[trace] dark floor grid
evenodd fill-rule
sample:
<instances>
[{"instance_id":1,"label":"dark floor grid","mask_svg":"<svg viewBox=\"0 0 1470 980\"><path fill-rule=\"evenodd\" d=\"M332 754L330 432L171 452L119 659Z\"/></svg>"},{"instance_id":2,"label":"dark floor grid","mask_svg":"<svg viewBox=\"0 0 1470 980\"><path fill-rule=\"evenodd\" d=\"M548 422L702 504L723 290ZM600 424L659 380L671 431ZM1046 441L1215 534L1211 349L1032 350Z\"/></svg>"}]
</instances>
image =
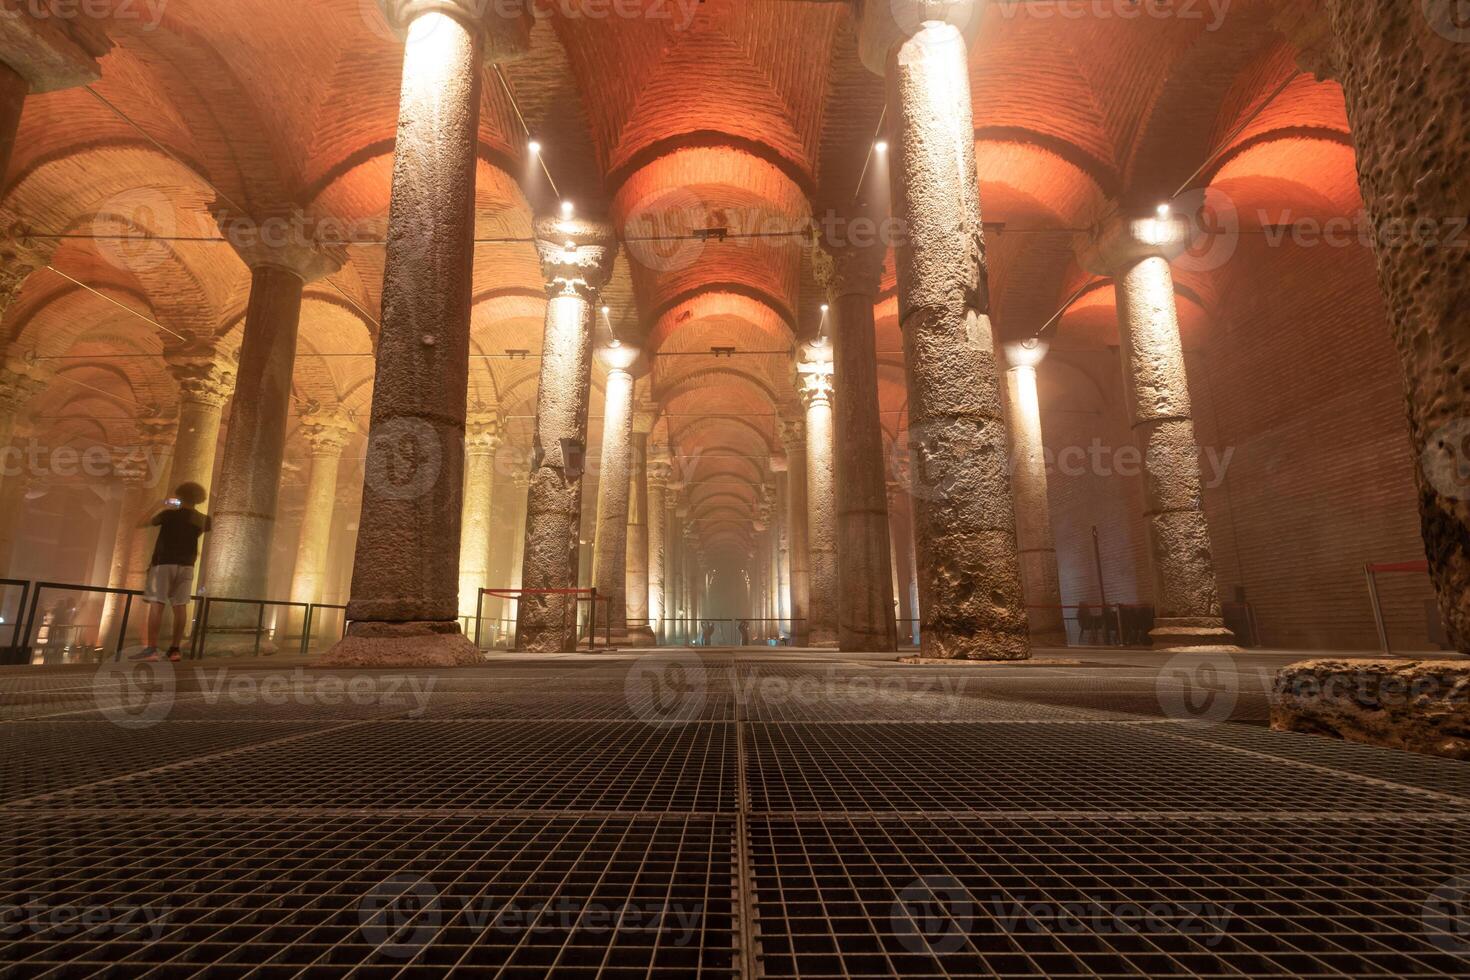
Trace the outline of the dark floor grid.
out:
<instances>
[{"instance_id":1,"label":"dark floor grid","mask_svg":"<svg viewBox=\"0 0 1470 980\"><path fill-rule=\"evenodd\" d=\"M1314 735L1266 731L1252 725L1185 723L1164 728L1169 733L1314 765L1343 770L1425 790L1456 795L1470 801L1470 762L1426 756L1390 748L1373 746Z\"/></svg>"},{"instance_id":2,"label":"dark floor grid","mask_svg":"<svg viewBox=\"0 0 1470 980\"><path fill-rule=\"evenodd\" d=\"M896 722L1093 721L1133 717L1029 703L940 693L940 689L912 691L845 681L830 682L818 681L816 689L798 684L787 687L765 683L746 687L741 690L741 716L748 721L774 723L862 723Z\"/></svg>"},{"instance_id":3,"label":"dark floor grid","mask_svg":"<svg viewBox=\"0 0 1470 980\"><path fill-rule=\"evenodd\" d=\"M1470 816L1470 804L1289 764L1271 768L1258 758L1156 733L1150 725L994 724L854 726L753 724L746 726L746 769L752 810L757 812L902 810L932 812L969 810L1167 812L1177 811L1466 812Z\"/></svg>"},{"instance_id":4,"label":"dark floor grid","mask_svg":"<svg viewBox=\"0 0 1470 980\"><path fill-rule=\"evenodd\" d=\"M588 721L664 720L729 722L734 720L734 698L727 692L700 690L691 698L679 698L666 703L653 691L643 688L632 690L602 689L574 686L574 690L539 689L522 692L507 692L478 696L469 695L431 698L421 716L432 719L533 720L549 719Z\"/></svg>"},{"instance_id":5,"label":"dark floor grid","mask_svg":"<svg viewBox=\"0 0 1470 980\"><path fill-rule=\"evenodd\" d=\"M177 767L165 773L80 788L48 801L48 806L109 807L251 807L290 806L659 811L704 812L730 809L735 799L736 755L732 725L662 725L641 723L387 722L359 724L342 730L232 756L227 763Z\"/></svg>"},{"instance_id":6,"label":"dark floor grid","mask_svg":"<svg viewBox=\"0 0 1470 980\"><path fill-rule=\"evenodd\" d=\"M9 801L61 790L206 755L341 725L257 722L240 722L227 725L161 724L146 728L124 728L108 722L71 722L34 721L0 723L0 800Z\"/></svg>"},{"instance_id":7,"label":"dark floor grid","mask_svg":"<svg viewBox=\"0 0 1470 980\"><path fill-rule=\"evenodd\" d=\"M902 977L1314 977L1465 976L1470 970L1470 938L1436 915L1435 895L1466 871L1467 842L1451 823L1328 820L994 819L823 820L752 817L749 824L760 946L766 975L812 978Z\"/></svg>"},{"instance_id":8,"label":"dark floor grid","mask_svg":"<svg viewBox=\"0 0 1470 980\"><path fill-rule=\"evenodd\" d=\"M143 813L104 819L63 815L12 820L7 864L0 866L0 906L25 910L38 894L76 914L18 919L0 937L0 957L18 975L93 975L114 963L125 974L243 976L260 967L261 975L380 976L427 974L461 966L483 976L527 976L685 978L735 976L732 817L534 818L319 817L308 822L269 817L192 818L160 828L151 816ZM86 924L83 915L100 907L112 912L106 920Z\"/></svg>"}]
</instances>

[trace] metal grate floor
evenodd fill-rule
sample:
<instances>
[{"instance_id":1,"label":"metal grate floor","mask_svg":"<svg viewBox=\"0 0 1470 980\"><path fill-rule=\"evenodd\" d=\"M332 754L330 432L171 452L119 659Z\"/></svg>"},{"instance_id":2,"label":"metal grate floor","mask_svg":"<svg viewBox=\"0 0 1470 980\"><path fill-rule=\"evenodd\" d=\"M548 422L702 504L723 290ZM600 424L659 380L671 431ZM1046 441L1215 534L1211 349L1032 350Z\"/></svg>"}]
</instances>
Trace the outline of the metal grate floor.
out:
<instances>
[{"instance_id":1,"label":"metal grate floor","mask_svg":"<svg viewBox=\"0 0 1470 980\"><path fill-rule=\"evenodd\" d=\"M478 670L363 674L263 665L224 668L239 697L207 696L220 678L183 669L156 715L124 715L78 671L0 672L7 712L36 720L0 723L0 977L590 977L1307 977L1470 976L1470 765L1242 726L1174 720L1166 706L1176 682L1137 659L1096 667L901 668L881 659L806 651L752 655L713 650L643 656L495 657ZM262 696L262 680L288 675L305 696L281 702ZM1234 682L1242 698L1257 696L1265 660L1253 659ZM312 696L356 682L359 698L342 702Z\"/></svg>"}]
</instances>

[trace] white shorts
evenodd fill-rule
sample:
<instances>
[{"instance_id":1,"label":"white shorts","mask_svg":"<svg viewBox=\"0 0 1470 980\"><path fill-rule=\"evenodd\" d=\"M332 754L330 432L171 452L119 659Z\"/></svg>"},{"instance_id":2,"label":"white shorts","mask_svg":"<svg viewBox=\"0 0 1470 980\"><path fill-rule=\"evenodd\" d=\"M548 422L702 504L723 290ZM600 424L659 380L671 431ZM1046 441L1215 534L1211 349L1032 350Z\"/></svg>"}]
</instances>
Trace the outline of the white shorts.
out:
<instances>
[{"instance_id":1,"label":"white shorts","mask_svg":"<svg viewBox=\"0 0 1470 980\"><path fill-rule=\"evenodd\" d=\"M194 565L155 565L148 570L144 593L144 601L149 603L164 604L177 607L188 605L192 599L192 589L195 573Z\"/></svg>"}]
</instances>

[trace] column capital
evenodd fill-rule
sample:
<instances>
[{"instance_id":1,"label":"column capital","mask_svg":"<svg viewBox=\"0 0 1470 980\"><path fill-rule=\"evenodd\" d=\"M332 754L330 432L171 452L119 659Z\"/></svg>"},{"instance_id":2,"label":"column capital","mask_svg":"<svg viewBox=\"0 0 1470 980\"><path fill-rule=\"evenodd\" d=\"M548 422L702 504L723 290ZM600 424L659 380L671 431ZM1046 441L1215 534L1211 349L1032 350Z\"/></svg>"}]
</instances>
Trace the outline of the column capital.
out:
<instances>
[{"instance_id":1,"label":"column capital","mask_svg":"<svg viewBox=\"0 0 1470 980\"><path fill-rule=\"evenodd\" d=\"M615 232L607 223L575 218L543 217L535 222L535 245L548 292L552 296L576 293L593 302L610 277L617 250Z\"/></svg>"},{"instance_id":2,"label":"column capital","mask_svg":"<svg viewBox=\"0 0 1470 980\"><path fill-rule=\"evenodd\" d=\"M64 18L60 16L38 17L11 7L17 6L7 3L0 17L0 61L26 80L32 93L44 93L83 85L100 80L101 70L97 60L113 48L111 42L96 24L80 17Z\"/></svg>"},{"instance_id":3,"label":"column capital","mask_svg":"<svg viewBox=\"0 0 1470 980\"><path fill-rule=\"evenodd\" d=\"M235 211L222 202L216 201L211 210L223 236L252 271L262 267L276 267L292 273L309 283L333 274L343 266L347 259L346 247L340 244L325 245L320 242L326 228L299 208L287 205L248 215Z\"/></svg>"},{"instance_id":4,"label":"column capital","mask_svg":"<svg viewBox=\"0 0 1470 980\"><path fill-rule=\"evenodd\" d=\"M1113 276L1145 258L1161 257L1171 261L1187 248L1190 237L1190 224L1186 216L1153 212L1144 214L1116 214L1092 230L1090 239L1083 248L1079 257L1081 264L1095 275Z\"/></svg>"},{"instance_id":5,"label":"column capital","mask_svg":"<svg viewBox=\"0 0 1470 980\"><path fill-rule=\"evenodd\" d=\"M1281 33L1296 49L1298 66L1319 80L1339 80L1340 70L1337 60L1337 45L1325 6L1309 0L1288 0L1278 7L1270 21L1271 26Z\"/></svg>"},{"instance_id":6,"label":"column capital","mask_svg":"<svg viewBox=\"0 0 1470 980\"><path fill-rule=\"evenodd\" d=\"M661 458L657 456L651 456L648 463L646 479L649 487L664 490L670 489L673 472L671 462L666 458Z\"/></svg>"},{"instance_id":7,"label":"column capital","mask_svg":"<svg viewBox=\"0 0 1470 980\"><path fill-rule=\"evenodd\" d=\"M970 40L978 30L981 19L981 4L976 0L856 0L860 59L868 69L878 75L885 75L889 55L897 45L926 31L953 38L955 31Z\"/></svg>"},{"instance_id":8,"label":"column capital","mask_svg":"<svg viewBox=\"0 0 1470 980\"><path fill-rule=\"evenodd\" d=\"M830 299L853 295L875 298L879 292L883 262L886 254L886 247L877 242L864 245L834 242L829 239L821 242L820 247L814 250L814 271L818 281L825 289Z\"/></svg>"},{"instance_id":9,"label":"column capital","mask_svg":"<svg viewBox=\"0 0 1470 980\"><path fill-rule=\"evenodd\" d=\"M0 366L0 413L18 414L32 398L46 387L46 381L39 369L19 361L14 360Z\"/></svg>"},{"instance_id":10,"label":"column capital","mask_svg":"<svg viewBox=\"0 0 1470 980\"><path fill-rule=\"evenodd\" d=\"M390 26L401 38L407 38L410 25L419 17L431 13L441 13L455 18L483 36L485 61L492 63L513 61L529 52L534 18L533 4L529 2L516 4L496 3L491 0L377 0Z\"/></svg>"},{"instance_id":11,"label":"column capital","mask_svg":"<svg viewBox=\"0 0 1470 980\"><path fill-rule=\"evenodd\" d=\"M801 418L780 418L778 421L780 438L785 447L788 456L803 456L805 451L806 431L805 420Z\"/></svg>"},{"instance_id":12,"label":"column capital","mask_svg":"<svg viewBox=\"0 0 1470 980\"><path fill-rule=\"evenodd\" d=\"M768 464L772 473L777 474L783 474L789 472L790 463L790 459L787 453L784 449L780 451L773 451L768 458Z\"/></svg>"},{"instance_id":13,"label":"column capital","mask_svg":"<svg viewBox=\"0 0 1470 980\"><path fill-rule=\"evenodd\" d=\"M503 440L500 431L500 422L498 413L492 410L477 410L469 413L466 418L465 443L467 453L475 455L492 455L497 451Z\"/></svg>"},{"instance_id":14,"label":"column capital","mask_svg":"<svg viewBox=\"0 0 1470 980\"><path fill-rule=\"evenodd\" d=\"M302 431L310 447L312 457L339 457L352 433L352 426L346 415L339 411L325 410L304 414L300 420Z\"/></svg>"},{"instance_id":15,"label":"column capital","mask_svg":"<svg viewBox=\"0 0 1470 980\"><path fill-rule=\"evenodd\" d=\"M235 360L210 341L195 342L166 345L163 352L166 367L178 385L181 401L200 404L218 408L222 407L232 394L235 383Z\"/></svg>"},{"instance_id":16,"label":"column capital","mask_svg":"<svg viewBox=\"0 0 1470 980\"><path fill-rule=\"evenodd\" d=\"M55 240L36 239L30 226L7 210L0 210L0 273L0 313L7 307L29 276L48 264L56 246ZM0 16L0 30L3 30L4 18Z\"/></svg>"},{"instance_id":17,"label":"column capital","mask_svg":"<svg viewBox=\"0 0 1470 980\"><path fill-rule=\"evenodd\" d=\"M829 358L812 357L799 361L796 367L796 387L803 404L808 409L817 403L830 404L833 390L834 376L833 362Z\"/></svg>"}]
</instances>

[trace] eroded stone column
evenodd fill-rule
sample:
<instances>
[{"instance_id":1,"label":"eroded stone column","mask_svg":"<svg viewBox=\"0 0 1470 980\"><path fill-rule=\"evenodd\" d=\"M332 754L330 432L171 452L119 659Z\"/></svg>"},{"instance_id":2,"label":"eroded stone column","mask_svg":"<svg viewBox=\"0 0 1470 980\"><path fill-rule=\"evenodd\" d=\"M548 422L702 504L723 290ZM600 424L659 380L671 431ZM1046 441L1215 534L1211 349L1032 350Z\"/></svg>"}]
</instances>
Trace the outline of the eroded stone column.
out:
<instances>
[{"instance_id":1,"label":"eroded stone column","mask_svg":"<svg viewBox=\"0 0 1470 980\"><path fill-rule=\"evenodd\" d=\"M898 633L901 642L906 645L919 644L918 593L909 498L905 484L889 483L889 508L892 524L892 551L895 568L894 576L897 584L897 603Z\"/></svg>"},{"instance_id":2,"label":"eroded stone column","mask_svg":"<svg viewBox=\"0 0 1470 980\"><path fill-rule=\"evenodd\" d=\"M668 643L668 512L667 489L671 468L665 451L658 449L652 453L647 470L647 502L648 524L647 544L648 564L648 615L658 643Z\"/></svg>"},{"instance_id":3,"label":"eroded stone column","mask_svg":"<svg viewBox=\"0 0 1470 980\"><path fill-rule=\"evenodd\" d=\"M466 418L464 494L462 514L459 573L459 615L472 621L477 614L480 589L489 587L491 552L496 456L500 442L497 416L492 412L476 411Z\"/></svg>"},{"instance_id":4,"label":"eroded stone column","mask_svg":"<svg viewBox=\"0 0 1470 980\"><path fill-rule=\"evenodd\" d=\"M852 651L894 651L896 647L883 442L878 396L876 337L873 309L879 286L884 250L877 244L829 243L825 262L819 263L830 301L831 340L836 396L834 400L834 447L836 483L837 553L839 557L838 634L840 649ZM850 222L842 226L856 232Z\"/></svg>"},{"instance_id":5,"label":"eroded stone column","mask_svg":"<svg viewBox=\"0 0 1470 980\"><path fill-rule=\"evenodd\" d=\"M1359 186L1369 222L1391 330L1403 364L1410 438L1419 465L1416 469L1421 526L1431 576L1451 642L1459 652L1470 652L1470 371L1470 237L1464 222L1470 211L1470 128L1465 109L1470 100L1470 33L1462 3L1399 4L1384 0L1328 0L1320 5L1331 21L1325 37L1331 56L1316 70L1341 82L1356 155Z\"/></svg>"},{"instance_id":6,"label":"eroded stone column","mask_svg":"<svg viewBox=\"0 0 1470 980\"><path fill-rule=\"evenodd\" d=\"M321 603L327 591L328 556L335 520L341 457L351 433L349 422L340 413L322 413L302 418L302 429L310 450L311 464L305 496L301 529L297 542L290 592L290 601L301 603Z\"/></svg>"},{"instance_id":7,"label":"eroded stone column","mask_svg":"<svg viewBox=\"0 0 1470 980\"><path fill-rule=\"evenodd\" d=\"M516 463L516 453L503 443L495 458L495 476L492 493L489 529L490 543L487 588L509 588L513 586L513 568L524 537L519 533L519 512L525 502L525 488L514 485L517 474L511 470ZM508 631L511 608L510 600L487 596L483 610L487 623L493 623L500 632Z\"/></svg>"},{"instance_id":8,"label":"eroded stone column","mask_svg":"<svg viewBox=\"0 0 1470 980\"><path fill-rule=\"evenodd\" d=\"M205 563L205 580L212 595L224 598L255 599L274 598L267 595L270 557L291 401L293 371L304 285L338 269L345 257L340 250L325 252L303 242L282 245L242 244L240 227L244 219L221 214L220 225L252 270L252 283L237 371L236 390L246 395L234 400L225 440L219 486L209 510L213 525ZM252 606L223 605L211 615L211 624L254 626L257 612ZM201 442L189 465L207 455Z\"/></svg>"},{"instance_id":9,"label":"eroded stone column","mask_svg":"<svg viewBox=\"0 0 1470 980\"><path fill-rule=\"evenodd\" d=\"M458 625L458 583L464 431L467 402L477 155L484 60L507 60L529 48L529 11L520 19L485 14L483 5L469 0L384 0L391 22L407 33L396 142L382 306L360 527L354 567L349 634L325 659L333 665L442 665L478 663L480 655Z\"/></svg>"},{"instance_id":10,"label":"eroded stone column","mask_svg":"<svg viewBox=\"0 0 1470 980\"><path fill-rule=\"evenodd\" d=\"M582 512L582 477L585 463L594 315L598 293L610 274L617 246L610 226L581 220L544 219L537 224L537 246L549 294L540 370L532 473L528 492L522 579L524 589L563 590L576 588ZM533 652L573 652L577 644L577 604L571 595L551 593L524 595L519 604L518 649Z\"/></svg>"},{"instance_id":11,"label":"eroded stone column","mask_svg":"<svg viewBox=\"0 0 1470 980\"><path fill-rule=\"evenodd\" d=\"M1021 660L1030 657L991 323L985 253L978 194L966 40L961 28L978 27L979 10L968 0L939 4L918 0L863 0L860 6L860 50L866 66L887 77L887 111L892 133L890 170L894 212L905 228L897 253L900 316L909 398L909 441L914 463L914 517L923 621L921 657Z\"/></svg>"},{"instance_id":12,"label":"eroded stone column","mask_svg":"<svg viewBox=\"0 0 1470 980\"><path fill-rule=\"evenodd\" d=\"M656 643L649 607L649 527L652 518L647 483L647 439L652 420L652 412L640 412L635 424L630 454L628 512L626 535L626 556L625 601L627 630L630 646L653 647Z\"/></svg>"},{"instance_id":13,"label":"eroded stone column","mask_svg":"<svg viewBox=\"0 0 1470 980\"><path fill-rule=\"evenodd\" d=\"M0 453L4 455L0 462L0 493L4 493L4 487L25 477L20 460L24 458L24 452L13 447L27 405L45 386L45 381L41 374L26 365L17 363L9 366L0 366Z\"/></svg>"},{"instance_id":14,"label":"eroded stone column","mask_svg":"<svg viewBox=\"0 0 1470 980\"><path fill-rule=\"evenodd\" d=\"M1223 624L1207 523L1202 507L1201 477L1169 258L1186 244L1189 226L1181 219L1123 217L1106 226L1085 259L1091 267L1109 272L1114 280L1127 407L1135 441L1144 459L1144 501L1156 622L1150 634L1156 648L1179 650L1232 644L1234 636Z\"/></svg>"},{"instance_id":15,"label":"eroded stone column","mask_svg":"<svg viewBox=\"0 0 1470 980\"><path fill-rule=\"evenodd\" d=\"M774 498L773 520L777 552L776 559L777 605L778 631L785 631L790 637L792 628L790 542L788 488L789 474L789 460L783 451L772 455L770 465L773 472Z\"/></svg>"},{"instance_id":16,"label":"eroded stone column","mask_svg":"<svg viewBox=\"0 0 1470 980\"><path fill-rule=\"evenodd\" d=\"M808 347L798 367L797 386L805 409L806 457L807 533L810 586L807 645L828 648L838 646L838 573L836 495L833 432L832 384L833 380L830 352L814 346Z\"/></svg>"},{"instance_id":17,"label":"eroded stone column","mask_svg":"<svg viewBox=\"0 0 1470 980\"><path fill-rule=\"evenodd\" d=\"M789 582L793 645L809 646L811 585L810 554L808 535L807 447L806 426L802 419L781 419L781 436L790 465L786 474L789 551Z\"/></svg>"},{"instance_id":18,"label":"eroded stone column","mask_svg":"<svg viewBox=\"0 0 1470 980\"><path fill-rule=\"evenodd\" d=\"M1009 405L1008 426L1019 553L1032 643L1043 646L1066 646L1066 638L1056 554L1049 507L1048 484L1038 396L1036 366L1045 352L1039 346L1032 348L1017 347L1011 354L1012 365L1007 374Z\"/></svg>"}]
</instances>

